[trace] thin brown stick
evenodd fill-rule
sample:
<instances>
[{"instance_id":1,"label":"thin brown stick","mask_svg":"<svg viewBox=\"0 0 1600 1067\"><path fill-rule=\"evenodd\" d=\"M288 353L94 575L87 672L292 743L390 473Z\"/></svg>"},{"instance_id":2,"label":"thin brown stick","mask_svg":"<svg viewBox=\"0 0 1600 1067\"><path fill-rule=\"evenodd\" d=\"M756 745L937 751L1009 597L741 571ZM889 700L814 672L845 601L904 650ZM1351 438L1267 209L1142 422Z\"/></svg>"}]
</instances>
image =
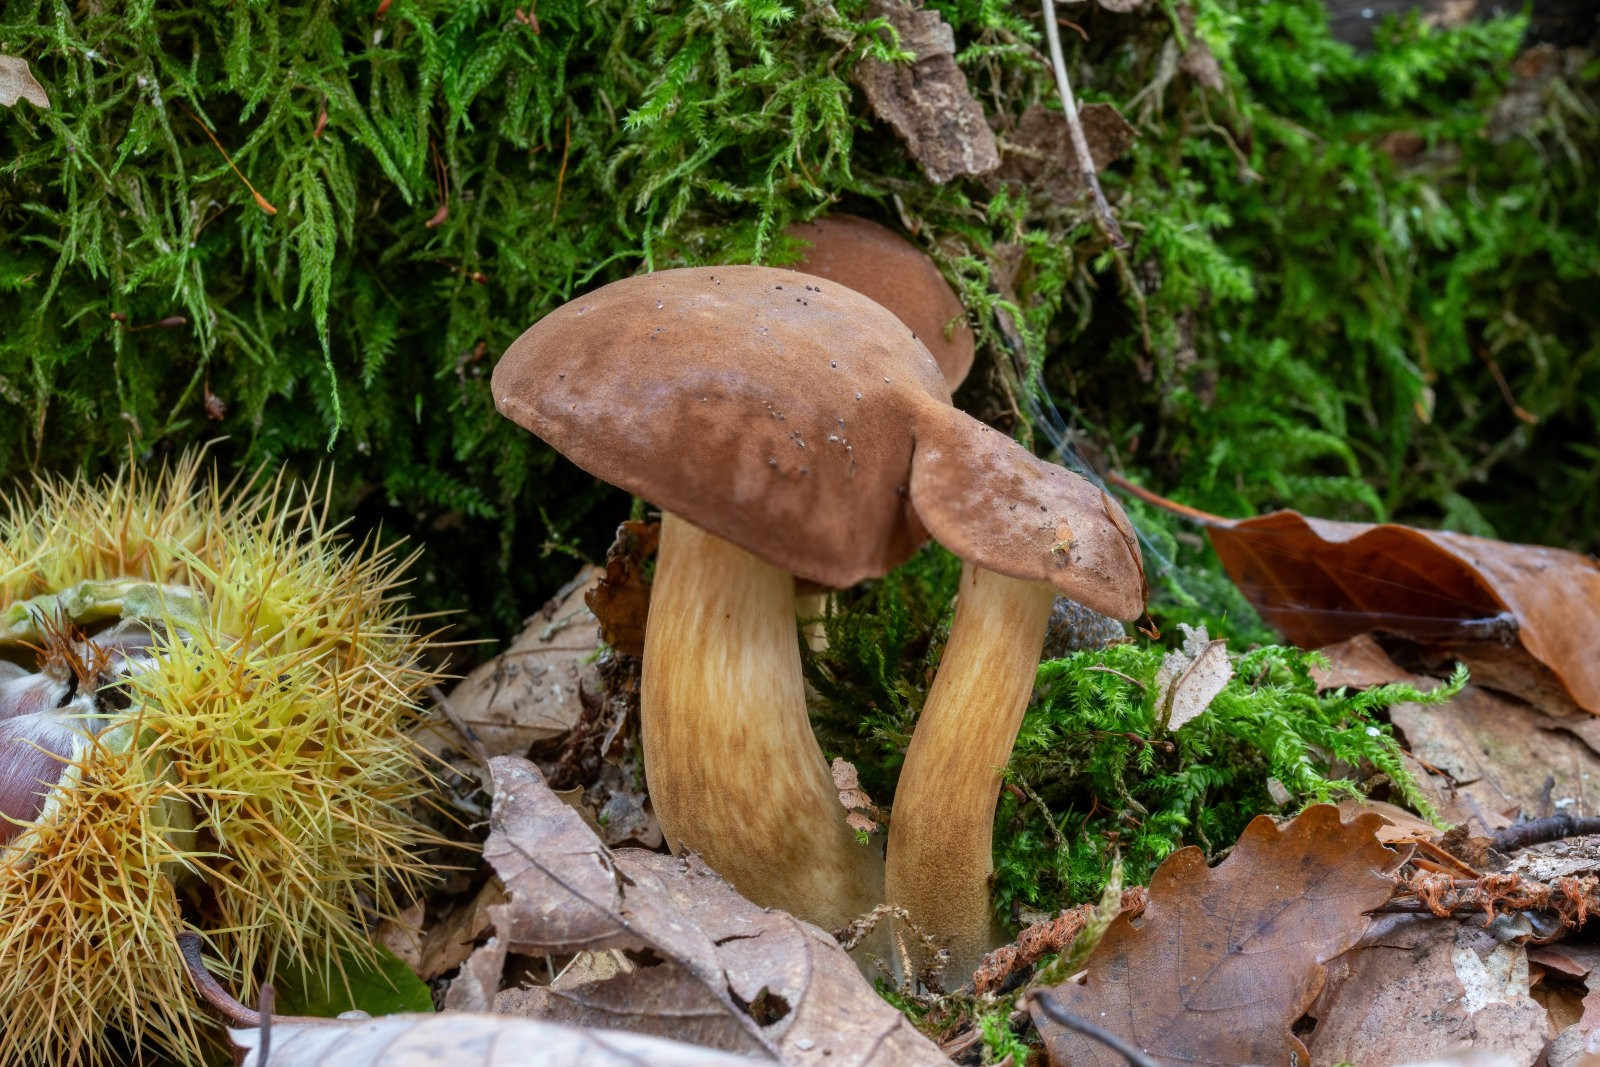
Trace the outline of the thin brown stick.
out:
<instances>
[{"instance_id":1,"label":"thin brown stick","mask_svg":"<svg viewBox=\"0 0 1600 1067\"><path fill-rule=\"evenodd\" d=\"M196 933L186 932L178 935L177 940L186 968L199 996L231 1025L238 1028L256 1028L262 1025L261 1014L246 1007L231 996L228 992L207 970L203 960L201 939Z\"/></svg>"},{"instance_id":2,"label":"thin brown stick","mask_svg":"<svg viewBox=\"0 0 1600 1067\"><path fill-rule=\"evenodd\" d=\"M275 215L277 210L253 185L237 166L209 127L190 109L180 101L179 103L212 142L234 173L248 188L258 206L268 215Z\"/></svg>"},{"instance_id":3,"label":"thin brown stick","mask_svg":"<svg viewBox=\"0 0 1600 1067\"><path fill-rule=\"evenodd\" d=\"M1046 36L1054 75L1062 102L1072 144L1082 178L1091 190L1098 218L1116 248L1128 247L1126 240L1099 183L1096 166L1090 153L1069 79L1061 45L1054 0L1042 0Z\"/></svg>"},{"instance_id":4,"label":"thin brown stick","mask_svg":"<svg viewBox=\"0 0 1600 1067\"><path fill-rule=\"evenodd\" d=\"M1211 525L1232 526L1236 521L1172 501L1134 483L1114 471L1110 471L1105 474L1105 481L1127 492L1145 502L1204 524Z\"/></svg>"},{"instance_id":5,"label":"thin brown stick","mask_svg":"<svg viewBox=\"0 0 1600 1067\"><path fill-rule=\"evenodd\" d=\"M1600 834L1600 816L1575 816L1565 813L1554 815L1535 819L1505 827L1493 834L1491 838L1491 847L1498 851L1507 853L1533 845L1581 835Z\"/></svg>"},{"instance_id":6,"label":"thin brown stick","mask_svg":"<svg viewBox=\"0 0 1600 1067\"><path fill-rule=\"evenodd\" d=\"M561 200L570 147L570 138L571 116L569 111L565 120L565 129L563 151L559 167L552 211L552 222L557 219Z\"/></svg>"}]
</instances>

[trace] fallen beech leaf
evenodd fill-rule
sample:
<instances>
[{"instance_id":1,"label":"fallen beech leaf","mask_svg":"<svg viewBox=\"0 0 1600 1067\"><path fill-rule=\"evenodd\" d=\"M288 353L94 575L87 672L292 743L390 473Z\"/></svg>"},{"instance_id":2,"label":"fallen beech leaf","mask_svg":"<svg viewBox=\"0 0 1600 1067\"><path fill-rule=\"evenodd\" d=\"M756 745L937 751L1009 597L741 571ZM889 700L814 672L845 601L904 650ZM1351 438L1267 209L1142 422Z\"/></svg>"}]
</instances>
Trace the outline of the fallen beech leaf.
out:
<instances>
[{"instance_id":1,"label":"fallen beech leaf","mask_svg":"<svg viewBox=\"0 0 1600 1067\"><path fill-rule=\"evenodd\" d=\"M390 1067L397 1064L448 1064L454 1067L522 1067L535 1059L543 1067L712 1067L750 1067L751 1058L715 1052L673 1040L628 1033L586 1030L554 1023L492 1015L449 1012L438 1014L406 1014L359 1020L276 1020L271 1027L270 1063L275 1067ZM235 1044L245 1054L241 1067L259 1067L260 1029L236 1029L229 1032Z\"/></svg>"},{"instance_id":2,"label":"fallen beech leaf","mask_svg":"<svg viewBox=\"0 0 1600 1067\"><path fill-rule=\"evenodd\" d=\"M955 61L955 33L938 13L910 0L873 0L867 16L885 19L898 32L900 48L915 55L911 64L890 63L868 57L856 65L855 76L874 112L894 129L933 183L942 184L958 176L986 174L1001 165L997 145L980 104L971 96L965 76Z\"/></svg>"},{"instance_id":3,"label":"fallen beech leaf","mask_svg":"<svg viewBox=\"0 0 1600 1067\"><path fill-rule=\"evenodd\" d=\"M493 911L497 936L466 964L486 993L483 975L509 953L536 954L622 949L636 969L571 988L502 993L506 1006L519 1002L575 1022L602 1021L638 1032L694 1033L706 1042L736 1051L766 1053L790 1064L868 1065L945 1064L935 1047L875 993L830 935L785 913L758 907L741 897L695 857L675 857L625 848L612 853L546 785L536 767L524 760L501 756L491 761L496 797L484 854L505 884L509 902Z\"/></svg>"},{"instance_id":4,"label":"fallen beech leaf","mask_svg":"<svg viewBox=\"0 0 1600 1067\"><path fill-rule=\"evenodd\" d=\"M1476 681L1512 692L1537 704L1553 690L1591 714L1600 715L1600 656L1594 653L1595 634L1600 631L1600 564L1578 553L1541 546L1513 544L1450 532L1315 519L1287 510L1238 521L1191 511L1120 479L1112 480L1149 502L1178 510L1204 523L1224 568L1265 619L1298 645L1318 648L1373 629L1391 632L1467 662ZM1505 654L1514 643L1520 655Z\"/></svg>"},{"instance_id":5,"label":"fallen beech leaf","mask_svg":"<svg viewBox=\"0 0 1600 1067\"><path fill-rule=\"evenodd\" d=\"M581 690L598 693L602 689L591 663L601 645L594 616L585 605L583 596L600 579L598 568L588 567L558 592L540 611L530 618L521 633L498 656L474 670L454 688L447 699L455 719L475 734L487 756L507 754L526 755L533 746L568 734L582 714ZM461 750L466 742L444 715L435 712L423 733L422 743L437 755L447 748Z\"/></svg>"},{"instance_id":6,"label":"fallen beech leaf","mask_svg":"<svg viewBox=\"0 0 1600 1067\"><path fill-rule=\"evenodd\" d=\"M1405 916L1384 916L1376 919L1358 947L1341 962L1345 976L1330 975L1329 988L1312 1012L1320 1020L1309 1042L1313 1063L1387 1064L1418 1061L1470 1052L1494 1054L1517 1066L1534 1064L1550 1035L1546 1010L1529 996L1529 972L1524 946L1500 943L1479 925Z\"/></svg>"},{"instance_id":7,"label":"fallen beech leaf","mask_svg":"<svg viewBox=\"0 0 1600 1067\"><path fill-rule=\"evenodd\" d=\"M0 106L13 107L19 99L25 99L37 107L48 110L51 106L46 90L34 79L26 59L0 54Z\"/></svg>"},{"instance_id":8,"label":"fallen beech leaf","mask_svg":"<svg viewBox=\"0 0 1600 1067\"><path fill-rule=\"evenodd\" d=\"M1204 625L1196 629L1180 622L1179 626L1185 637L1182 649L1167 653L1155 677L1157 692L1157 717L1166 730L1174 732L1203 713L1234 674L1223 640L1211 641Z\"/></svg>"},{"instance_id":9,"label":"fallen beech leaf","mask_svg":"<svg viewBox=\"0 0 1600 1067\"><path fill-rule=\"evenodd\" d=\"M422 943L421 957L417 970L420 977L429 981L461 966L473 952L475 945L492 927L491 910L506 901L504 890L497 880L490 879L473 899L460 905L426 931Z\"/></svg>"},{"instance_id":10,"label":"fallen beech leaf","mask_svg":"<svg viewBox=\"0 0 1600 1067\"><path fill-rule=\"evenodd\" d=\"M642 657L651 585L646 575L648 562L656 553L660 535L660 523L630 520L619 524L613 543L607 551L603 576L585 593L585 601L600 623L601 635L606 644L629 656Z\"/></svg>"},{"instance_id":11,"label":"fallen beech leaf","mask_svg":"<svg viewBox=\"0 0 1600 1067\"><path fill-rule=\"evenodd\" d=\"M1153 876L1143 917L1137 928L1125 914L1116 918L1088 962L1086 982L1054 986L1053 996L1068 1013L1092 1021L1157 1058L1193 1063L1282 1064L1305 1052L1289 1029L1321 989L1325 963L1358 941L1368 922L1365 912L1389 899L1393 882L1387 876L1404 858L1379 844L1374 834L1383 821L1373 814L1342 824L1335 807L1319 804L1280 828L1266 815L1253 819L1224 863L1209 870L1199 848L1183 848L1166 859ZM1106 1047L1055 1024L1035 1009L1033 1015L1054 1064L1117 1064L1123 1061Z\"/></svg>"}]
</instances>

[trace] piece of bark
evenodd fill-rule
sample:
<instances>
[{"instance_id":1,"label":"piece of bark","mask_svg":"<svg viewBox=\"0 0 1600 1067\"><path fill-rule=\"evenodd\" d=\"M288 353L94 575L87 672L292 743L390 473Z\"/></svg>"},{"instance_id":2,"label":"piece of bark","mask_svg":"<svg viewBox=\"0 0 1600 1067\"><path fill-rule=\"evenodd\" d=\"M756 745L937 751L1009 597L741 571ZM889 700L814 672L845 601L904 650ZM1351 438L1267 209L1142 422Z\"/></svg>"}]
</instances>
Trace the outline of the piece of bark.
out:
<instances>
[{"instance_id":1,"label":"piece of bark","mask_svg":"<svg viewBox=\"0 0 1600 1067\"><path fill-rule=\"evenodd\" d=\"M868 14L886 19L898 32L900 47L916 56L911 64L889 63L872 58L863 59L855 68L855 79L862 87L874 112L897 132L931 181L941 185L957 177L986 174L1001 165L998 149L981 107L971 94L965 77L954 60L955 44L953 29L936 13L908 0L874 0Z\"/></svg>"}]
</instances>

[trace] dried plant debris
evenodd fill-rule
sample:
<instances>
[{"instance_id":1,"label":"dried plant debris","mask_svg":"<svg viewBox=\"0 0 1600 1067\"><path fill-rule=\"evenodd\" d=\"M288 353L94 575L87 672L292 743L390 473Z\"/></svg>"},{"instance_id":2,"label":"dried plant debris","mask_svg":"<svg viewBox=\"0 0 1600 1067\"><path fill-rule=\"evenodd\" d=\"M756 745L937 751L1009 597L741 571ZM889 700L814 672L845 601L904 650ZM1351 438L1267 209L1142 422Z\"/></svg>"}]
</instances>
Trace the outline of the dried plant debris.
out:
<instances>
[{"instance_id":1,"label":"dried plant debris","mask_svg":"<svg viewBox=\"0 0 1600 1067\"><path fill-rule=\"evenodd\" d=\"M860 786L858 773L854 765L837 756L831 763L830 770L840 803L849 813L846 818L847 824L859 834L870 834L878 831L884 819L883 811L875 805L868 794Z\"/></svg>"},{"instance_id":2,"label":"dried plant debris","mask_svg":"<svg viewBox=\"0 0 1600 1067\"><path fill-rule=\"evenodd\" d=\"M568 735L583 714L583 691L598 693L602 687L593 663L601 647L596 619L585 603L585 595L600 579L600 570L590 567L583 570L535 614L506 649L463 679L448 695L448 708L436 709L421 739L436 755L451 751L475 753L480 745L484 756L527 755L537 746Z\"/></svg>"},{"instance_id":3,"label":"dried plant debris","mask_svg":"<svg viewBox=\"0 0 1600 1067\"><path fill-rule=\"evenodd\" d=\"M1587 796L1600 797L1600 755L1571 734L1540 728L1545 718L1523 703L1477 686L1468 686L1446 704L1428 708L1398 704L1389 713L1420 767L1419 786L1440 801L1439 809L1478 832L1499 830L1521 816L1532 818L1565 810Z\"/></svg>"},{"instance_id":4,"label":"dried plant debris","mask_svg":"<svg viewBox=\"0 0 1600 1067\"><path fill-rule=\"evenodd\" d=\"M982 108L969 91L966 78L955 62L955 38L951 27L935 12L909 0L874 0L870 14L887 20L898 33L900 47L915 56L911 64L889 63L873 58L863 59L854 72L874 112L894 129L932 182L942 184L960 176L986 174L1001 165L996 140L985 120Z\"/></svg>"},{"instance_id":5,"label":"dried plant debris","mask_svg":"<svg viewBox=\"0 0 1600 1067\"><path fill-rule=\"evenodd\" d=\"M1167 859L1153 877L1140 925L1119 915L1090 958L1084 983L1065 982L1050 991L1063 1009L1080 1018L1089 1019L1155 1057L1218 1063L1282 1063L1306 1053L1290 1029L1321 989L1325 963L1357 942L1368 924L1367 911L1386 902L1394 885L1389 874L1404 858L1379 844L1374 834L1382 820L1370 814L1344 824L1333 806L1318 804L1281 828L1265 816L1251 822L1225 862L1209 870L1199 849L1185 847ZM1036 1009L1033 1014L1054 1064L1115 1064L1123 1061L1106 1047L1050 1021Z\"/></svg>"},{"instance_id":6,"label":"dried plant debris","mask_svg":"<svg viewBox=\"0 0 1600 1067\"><path fill-rule=\"evenodd\" d=\"M20 98L46 110L51 106L47 93L32 75L28 62L24 59L7 55L0 55L0 106L13 107Z\"/></svg>"},{"instance_id":7,"label":"dried plant debris","mask_svg":"<svg viewBox=\"0 0 1600 1067\"><path fill-rule=\"evenodd\" d=\"M1314 1063L1388 1064L1424 1061L1464 1053L1491 1053L1507 1064L1532 1065L1554 1033L1545 1008L1530 997L1528 960L1524 945L1501 941L1478 924L1441 922L1398 915L1377 919L1355 950L1331 965L1328 986L1312 1013L1320 1020L1308 1042Z\"/></svg>"},{"instance_id":8,"label":"dried plant debris","mask_svg":"<svg viewBox=\"0 0 1600 1067\"><path fill-rule=\"evenodd\" d=\"M336 1020L290 1019L272 1022L269 1031L259 1028L232 1030L231 1037L243 1055L241 1067L262 1067L263 1033L270 1032L270 1063L276 1067L390 1067L397 1064L449 1064L453 1067L520 1067L535 1060L543 1067L726 1067L752 1064L752 1058L717 1052L678 1041L629 1033L587 1030L556 1023L496 1015L448 1012L439 1014L392 1015L374 1019Z\"/></svg>"},{"instance_id":9,"label":"dried plant debris","mask_svg":"<svg viewBox=\"0 0 1600 1067\"><path fill-rule=\"evenodd\" d=\"M786 914L753 906L693 856L682 858L629 849L612 852L548 788L535 765L503 756L492 761L496 800L484 856L505 883L509 902L492 910L496 934L467 961L446 1003L475 1010L518 1008L562 1021L681 1036L686 1034L711 1047L770 1056L791 1064L944 1064L936 1048L870 988L849 958L827 934ZM620 952L580 981L518 988L508 957Z\"/></svg>"},{"instance_id":10,"label":"dried plant debris","mask_svg":"<svg viewBox=\"0 0 1600 1067\"><path fill-rule=\"evenodd\" d=\"M604 570L597 583L585 590L585 601L599 622L602 637L607 645L628 656L639 657L643 656L645 627L651 588L649 566L655 555L660 539L660 523L630 520L619 525L613 542L607 551Z\"/></svg>"},{"instance_id":11,"label":"dried plant debris","mask_svg":"<svg viewBox=\"0 0 1600 1067\"><path fill-rule=\"evenodd\" d=\"M1023 929L1012 943L1001 947L986 955L974 974L975 991L981 996L997 993L1008 987L1016 977L1024 973L1043 957L1064 952L1095 917L1098 905L1090 903L1067 909L1051 919L1031 924ZM1146 889L1140 885L1121 891L1121 913L1135 920L1142 914L1146 900Z\"/></svg>"},{"instance_id":12,"label":"dried plant debris","mask_svg":"<svg viewBox=\"0 0 1600 1067\"><path fill-rule=\"evenodd\" d=\"M1001 165L990 178L991 185L1015 184L1027 189L1030 195L1041 195L1059 206L1072 203L1089 190L1069 137L1068 123L1063 112L1036 105L1027 109L1011 127L1000 132ZM1080 108L1079 117L1094 166L1099 172L1128 151L1135 139L1135 131L1113 104L1091 103Z\"/></svg>"},{"instance_id":13,"label":"dried plant debris","mask_svg":"<svg viewBox=\"0 0 1600 1067\"><path fill-rule=\"evenodd\" d=\"M1233 669L1223 640L1211 640L1204 625L1197 628L1179 622L1184 639L1181 649L1167 652L1155 678L1157 693L1157 717L1163 728L1174 732L1203 713L1232 677Z\"/></svg>"}]
</instances>

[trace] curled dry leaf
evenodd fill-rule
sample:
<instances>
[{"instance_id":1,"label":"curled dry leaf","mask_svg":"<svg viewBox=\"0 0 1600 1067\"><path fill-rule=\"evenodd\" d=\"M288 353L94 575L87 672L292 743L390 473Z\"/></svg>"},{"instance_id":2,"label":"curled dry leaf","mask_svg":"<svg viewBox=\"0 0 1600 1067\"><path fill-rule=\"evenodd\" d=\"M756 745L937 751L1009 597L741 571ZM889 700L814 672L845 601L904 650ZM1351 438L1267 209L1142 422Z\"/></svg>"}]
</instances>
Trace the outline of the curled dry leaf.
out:
<instances>
[{"instance_id":1,"label":"curled dry leaf","mask_svg":"<svg viewBox=\"0 0 1600 1067\"><path fill-rule=\"evenodd\" d=\"M1574 552L1391 524L1378 525L1315 519L1287 510L1238 521L1191 511L1119 479L1112 480L1147 500L1203 521L1224 568L1264 618L1295 643L1309 648L1336 643L1363 632L1381 630L1410 639L1444 656L1465 659L1476 682L1509 691L1541 706L1554 694L1595 715L1600 715L1600 657L1594 653L1594 635L1600 631L1600 563Z\"/></svg>"},{"instance_id":2,"label":"curled dry leaf","mask_svg":"<svg viewBox=\"0 0 1600 1067\"><path fill-rule=\"evenodd\" d=\"M1466 1052L1495 1054L1509 1064L1533 1065L1551 1036L1546 1010L1529 996L1529 968L1524 945L1499 942L1476 922L1460 923L1387 915L1376 920L1357 948L1333 968L1327 990L1313 1012L1320 1020L1309 1041L1313 1062L1371 1065L1422 1061Z\"/></svg>"},{"instance_id":3,"label":"curled dry leaf","mask_svg":"<svg viewBox=\"0 0 1600 1067\"><path fill-rule=\"evenodd\" d=\"M602 636L606 644L629 656L642 657L651 586L646 568L656 552L660 537L660 523L629 520L619 525L612 545L608 548L603 573L597 582L585 591L585 601L599 622Z\"/></svg>"},{"instance_id":4,"label":"curled dry leaf","mask_svg":"<svg viewBox=\"0 0 1600 1067\"><path fill-rule=\"evenodd\" d=\"M0 106L13 107L19 99L25 99L37 107L47 109L51 107L47 93L33 76L26 59L0 54Z\"/></svg>"},{"instance_id":5,"label":"curled dry leaf","mask_svg":"<svg viewBox=\"0 0 1600 1067\"><path fill-rule=\"evenodd\" d=\"M858 64L854 73L875 113L895 130L933 183L942 184L960 176L985 174L999 166L1000 159L994 135L987 124L981 105L971 96L966 79L955 60L954 30L935 12L909 0L874 0L868 14L885 19L898 33L900 47L916 57L910 64L889 63L869 57Z\"/></svg>"},{"instance_id":6,"label":"curled dry leaf","mask_svg":"<svg viewBox=\"0 0 1600 1067\"><path fill-rule=\"evenodd\" d=\"M436 712L423 732L422 743L437 754L448 748L471 751L470 741L456 736L463 727L473 733L486 755L526 755L533 746L568 734L583 712L581 693L586 687L597 694L601 687L591 663L600 645L595 617L585 605L584 595L600 579L599 569L588 566L532 617L507 649L469 674L449 693L449 710L455 722Z\"/></svg>"},{"instance_id":7,"label":"curled dry leaf","mask_svg":"<svg viewBox=\"0 0 1600 1067\"><path fill-rule=\"evenodd\" d=\"M1203 713L1232 677L1233 671L1224 640L1210 640L1205 626L1195 628L1180 622L1179 627L1185 637L1182 648L1167 653L1155 677L1157 696L1157 720L1168 730L1174 732Z\"/></svg>"},{"instance_id":8,"label":"curled dry leaf","mask_svg":"<svg viewBox=\"0 0 1600 1067\"><path fill-rule=\"evenodd\" d=\"M832 762L830 770L840 803L848 812L847 823L854 830L869 834L878 831L883 812L872 802L870 797L860 785L857 769L851 763L837 756Z\"/></svg>"},{"instance_id":9,"label":"curled dry leaf","mask_svg":"<svg viewBox=\"0 0 1600 1067\"><path fill-rule=\"evenodd\" d=\"M272 1067L392 1067L397 1064L448 1064L454 1067L521 1067L531 1062L532 1049L542 1067L749 1067L750 1059L663 1038L611 1031L585 1030L555 1023L495 1015L449 1012L438 1014L407 1014L360 1020L293 1020L273 1022L269 1058ZM230 1030L233 1041L244 1054L242 1067L259 1067L260 1029Z\"/></svg>"},{"instance_id":10,"label":"curled dry leaf","mask_svg":"<svg viewBox=\"0 0 1600 1067\"><path fill-rule=\"evenodd\" d=\"M1365 912L1387 901L1393 885L1388 875L1404 858L1379 844L1374 833L1383 821L1371 814L1343 824L1335 807L1319 804L1281 828L1265 815L1252 820L1226 861L1210 870L1198 848L1185 848L1168 857L1152 878L1143 919L1137 928L1125 914L1116 918L1088 962L1086 982L1057 985L1051 992L1066 1011L1092 1021L1157 1058L1188 1062L1275 1064L1306 1054L1290 1028L1321 989L1325 963L1357 942L1368 922ZM1123 1062L1106 1047L1055 1024L1035 1009L1033 1014L1054 1064L1091 1065Z\"/></svg>"},{"instance_id":11,"label":"curled dry leaf","mask_svg":"<svg viewBox=\"0 0 1600 1067\"><path fill-rule=\"evenodd\" d=\"M497 999L499 1006L521 1005L565 1021L684 1036L727 1050L769 1055L787 1064L914 1065L946 1063L935 1047L874 992L839 945L823 931L781 912L761 908L744 899L698 860L627 849L611 852L546 786L537 768L525 760L503 757L491 761L496 796L485 856L505 884L509 901L493 913L497 935L464 966L482 997L492 988L483 976L495 973L506 955L621 950L633 968L572 987L508 990Z\"/></svg>"}]
</instances>

